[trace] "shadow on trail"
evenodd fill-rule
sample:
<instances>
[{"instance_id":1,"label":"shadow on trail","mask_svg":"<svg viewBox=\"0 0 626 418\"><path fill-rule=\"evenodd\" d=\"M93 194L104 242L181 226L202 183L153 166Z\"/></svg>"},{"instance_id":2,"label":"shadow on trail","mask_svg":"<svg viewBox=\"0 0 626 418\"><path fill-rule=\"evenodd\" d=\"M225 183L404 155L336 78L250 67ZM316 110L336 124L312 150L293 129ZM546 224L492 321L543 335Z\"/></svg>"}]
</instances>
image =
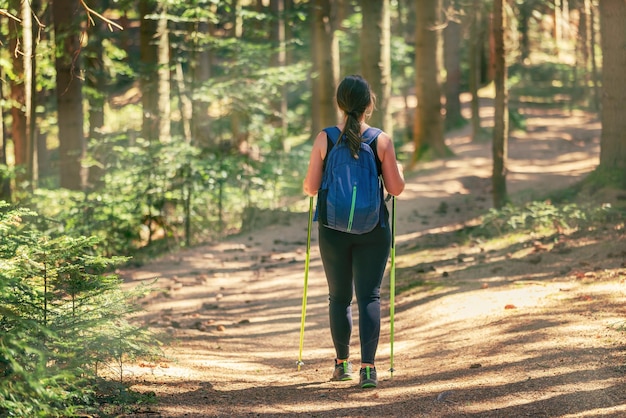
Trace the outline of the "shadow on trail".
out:
<instances>
[{"instance_id":1,"label":"shadow on trail","mask_svg":"<svg viewBox=\"0 0 626 418\"><path fill-rule=\"evenodd\" d=\"M176 280L182 288L151 300L155 305L152 315L141 318L157 329L175 328L177 338L185 343L177 353L189 371L203 370L209 381L182 379L158 381L158 400L164 417L358 417L362 416L393 417L477 417L556 416L565 412L574 416L626 416L626 385L623 371L617 367L624 355L624 348L610 341L620 341L617 330L599 331L611 312L623 312L621 301L597 291L591 297L580 291L559 290L558 298L537 306L499 297L512 288L538 289L582 273L584 280L600 281L605 271L616 270L626 256L600 259L594 254L602 252L602 240L578 242L575 235L565 247L554 247L555 236L507 243L493 250L481 250L481 241L471 237L471 230L491 206L489 144L471 142L466 133L448 136L457 156L428 164L410 176L406 193L398 203L396 322L396 373L392 379L383 371L377 391L363 391L353 382L327 382L331 372L325 355L332 352L327 315L328 298L318 253L313 256L311 267L312 292L308 296L305 344L305 368L298 373L294 369L300 323L306 225L306 214L292 215L300 238L284 240L280 234L262 241L253 232L230 240L245 251L225 254L209 247L206 254L224 262L205 267L208 258L182 267ZM596 149L597 126L582 118L570 127L579 131L556 132L539 116L528 112L529 136L520 134L511 140L511 189L519 199L546 194L548 186L572 184L590 169ZM389 353L382 341L389 337L388 317L383 314L379 367L389 362ZM498 314L464 315L464 309L485 307L490 303L499 308ZM386 275L382 301L384 312L388 312L389 279ZM569 333L581 337L561 346L557 338ZM584 343L600 337L609 341L601 346ZM581 327L581 317L595 323L589 329ZM519 193L538 183L542 189ZM197 284L199 275L209 275L204 284ZM450 315L438 317L439 310L450 309ZM506 304L517 305L503 314ZM554 158L542 158L548 149ZM225 325L225 331L217 331L216 325ZM313 232L312 247L318 246Z\"/></svg>"},{"instance_id":2,"label":"shadow on trail","mask_svg":"<svg viewBox=\"0 0 626 418\"><path fill-rule=\"evenodd\" d=\"M623 412L614 414L600 413L604 409L626 405L626 385L622 373L612 365L600 365L594 368L563 373L549 373L548 367L558 368L558 363L588 356L584 349L571 349L556 353L542 354L527 360L472 369L457 369L442 373L419 370L389 379L382 379L376 391L361 390L352 382L327 382L316 370L308 382L291 384L277 382L239 389L224 391L217 390L208 382L187 382L196 388L192 392L172 396L185 398L185 412L166 416L209 417L225 416L234 417L254 416L261 417L354 417L365 416L388 417L449 417L464 416L487 417L522 416L544 417L561 416L564 412L577 416L601 415L611 417L623 416ZM497 373L504 368L514 368L520 373L515 381L500 381ZM168 399L167 395L159 398L163 404L176 404L176 399ZM292 369L283 371L287 383L295 374ZM502 408L496 406L504 403L515 405ZM595 355L609 355L606 351ZM437 387L442 389L433 391Z\"/></svg>"},{"instance_id":3,"label":"shadow on trail","mask_svg":"<svg viewBox=\"0 0 626 418\"><path fill-rule=\"evenodd\" d=\"M608 271L618 271L626 260L626 256L621 256L611 253L604 257L598 257L612 242L619 241L619 237L614 233L599 234L596 239L584 244L577 243L577 239L588 237L585 231L566 237L555 235L538 238L531 237L522 241L518 240L498 249L485 251L477 243L472 253L450 250L471 237L460 229L456 231L437 234L428 234L416 239L402 243L397 250L397 256L401 261L401 266L396 268L397 311L408 310L424 304L456 294L475 291L482 288L496 289L514 284L547 284L556 280L569 281L573 278L579 279L600 277ZM403 303L402 293L410 294L410 302ZM437 258L437 247L447 258ZM417 254L403 260L402 255ZM425 251L426 257L419 257L420 251ZM416 293L420 293L420 297L414 297Z\"/></svg>"}]
</instances>

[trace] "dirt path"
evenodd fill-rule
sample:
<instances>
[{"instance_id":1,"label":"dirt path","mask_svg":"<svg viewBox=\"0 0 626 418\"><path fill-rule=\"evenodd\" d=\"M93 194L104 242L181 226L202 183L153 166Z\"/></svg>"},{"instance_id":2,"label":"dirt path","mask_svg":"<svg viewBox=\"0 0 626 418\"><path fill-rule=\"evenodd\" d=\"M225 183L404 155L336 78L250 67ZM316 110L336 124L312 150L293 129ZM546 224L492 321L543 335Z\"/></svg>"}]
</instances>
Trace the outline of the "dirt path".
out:
<instances>
[{"instance_id":1,"label":"dirt path","mask_svg":"<svg viewBox=\"0 0 626 418\"><path fill-rule=\"evenodd\" d=\"M559 246L548 243L458 243L449 240L451 230L475 218L490 206L491 145L471 143L465 131L448 137L456 158L423 165L411 176L405 193L398 202L397 273L425 285L398 293L396 301L394 360L395 372L390 374L388 285L385 289L383 327L378 356L379 389L362 391L352 382L329 382L334 354L328 329L326 288L314 231L311 258L302 370L297 370L306 237L307 213L293 214L276 225L214 245L200 247L162 258L143 268L121 272L129 286L156 277L163 292L153 295L145 305L146 311L139 319L172 336L164 349L169 361L129 366L127 375L135 381L134 390L155 392L159 402L132 416L191 417L422 417L521 417L626 417L625 336L613 327L625 319L626 241L623 229L561 239ZM517 199L527 199L574 182L597 165L599 124L583 113L527 115L528 132L511 138L509 190ZM358 331L355 327L352 356L358 358Z\"/></svg>"}]
</instances>

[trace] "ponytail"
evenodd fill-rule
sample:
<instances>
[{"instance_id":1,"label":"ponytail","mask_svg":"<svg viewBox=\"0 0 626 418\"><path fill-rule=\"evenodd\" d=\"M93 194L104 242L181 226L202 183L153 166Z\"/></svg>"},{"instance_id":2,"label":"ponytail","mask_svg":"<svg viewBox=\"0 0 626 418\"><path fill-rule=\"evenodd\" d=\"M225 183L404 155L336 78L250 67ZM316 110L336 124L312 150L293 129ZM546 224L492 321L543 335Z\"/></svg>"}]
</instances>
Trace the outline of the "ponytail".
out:
<instances>
[{"instance_id":1,"label":"ponytail","mask_svg":"<svg viewBox=\"0 0 626 418\"><path fill-rule=\"evenodd\" d=\"M358 160L358 154L361 143L361 125L360 120L364 114L368 118L371 110L375 105L375 96L366 80L365 81L359 74L345 77L338 87L337 92L337 103L340 109L345 113L346 117L345 125L339 140L347 140L349 148L354 158Z\"/></svg>"},{"instance_id":2,"label":"ponytail","mask_svg":"<svg viewBox=\"0 0 626 418\"><path fill-rule=\"evenodd\" d=\"M346 122L343 131L341 132L340 141L345 138L348 142L348 147L349 147L354 158L357 159L359 158L358 153L360 148L361 142L361 124L355 112L348 112Z\"/></svg>"}]
</instances>

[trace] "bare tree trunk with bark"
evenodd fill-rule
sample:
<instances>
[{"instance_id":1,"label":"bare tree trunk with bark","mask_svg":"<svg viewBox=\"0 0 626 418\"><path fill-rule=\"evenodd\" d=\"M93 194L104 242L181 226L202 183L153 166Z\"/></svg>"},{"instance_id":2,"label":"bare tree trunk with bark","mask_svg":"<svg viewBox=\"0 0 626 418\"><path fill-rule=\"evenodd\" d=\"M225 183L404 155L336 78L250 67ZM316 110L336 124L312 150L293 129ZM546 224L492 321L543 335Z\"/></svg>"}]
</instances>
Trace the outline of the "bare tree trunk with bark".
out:
<instances>
[{"instance_id":1,"label":"bare tree trunk with bark","mask_svg":"<svg viewBox=\"0 0 626 418\"><path fill-rule=\"evenodd\" d=\"M55 64L56 72L56 90L58 123L60 147L59 146L60 182L61 187L73 190L81 190L84 182L84 171L81 164L85 149L85 144L83 120L82 83L79 77L80 71L80 62L79 58L80 46L80 30L77 19L82 9L81 5L73 0L54 0L52 9L54 24L55 37L58 41Z\"/></svg>"},{"instance_id":2,"label":"bare tree trunk with bark","mask_svg":"<svg viewBox=\"0 0 626 418\"><path fill-rule=\"evenodd\" d=\"M140 32L140 83L142 96L141 98L143 115L142 122L142 137L148 141L152 141L158 138L158 112L157 69L157 48L155 38L157 31L157 24L155 18L148 18L148 16L155 14L157 10L153 0L139 0L139 13L141 21Z\"/></svg>"},{"instance_id":3,"label":"bare tree trunk with bark","mask_svg":"<svg viewBox=\"0 0 626 418\"><path fill-rule=\"evenodd\" d=\"M10 78L11 126L11 136L13 144L14 165L17 169L16 174L16 185L20 185L29 180L27 173L29 170L27 166L29 160L28 156L27 121L25 109L27 105L26 100L26 90L24 48L23 36L24 32L24 27L20 24L14 23L9 26L9 46L12 62L12 72L13 76ZM20 16L24 17L22 3L18 0L11 0L10 5L14 10L20 11Z\"/></svg>"},{"instance_id":4,"label":"bare tree trunk with bark","mask_svg":"<svg viewBox=\"0 0 626 418\"><path fill-rule=\"evenodd\" d=\"M372 125L379 127L389 134L393 133L390 104L391 88L391 69L390 0L373 1L367 0L361 0L363 18L361 31L360 54L362 76L368 81L377 98L377 108L374 112L370 121Z\"/></svg>"},{"instance_id":5,"label":"bare tree trunk with bark","mask_svg":"<svg viewBox=\"0 0 626 418\"><path fill-rule=\"evenodd\" d=\"M272 66L280 68L285 67L287 63L286 46L286 35L285 4L285 0L271 0L270 5L272 12L276 18L275 22L272 26L272 40L275 50L273 55ZM281 138L276 138L276 148L280 147L281 150L289 151L285 148L288 144L284 140L287 135L287 92L285 86L281 86L280 91L280 96L274 104L277 125L280 126Z\"/></svg>"},{"instance_id":6,"label":"bare tree trunk with bark","mask_svg":"<svg viewBox=\"0 0 626 418\"><path fill-rule=\"evenodd\" d=\"M440 158L451 154L444 141L444 133L441 98L442 94L440 75L442 67L442 32L443 28L441 0L417 0L416 47L416 88L417 104L413 139L415 147L411 163L413 166L420 159L426 155L430 158Z\"/></svg>"},{"instance_id":7,"label":"bare tree trunk with bark","mask_svg":"<svg viewBox=\"0 0 626 418\"><path fill-rule=\"evenodd\" d=\"M171 92L170 47L168 21L167 14L167 7L164 2L161 6L160 16L157 22L157 36L158 40L157 53L158 68L157 72L158 76L158 124L159 130L158 135L160 143L167 143L171 141Z\"/></svg>"},{"instance_id":8,"label":"bare tree trunk with bark","mask_svg":"<svg viewBox=\"0 0 626 418\"><path fill-rule=\"evenodd\" d=\"M87 148L90 156L91 163L88 168L88 186L95 186L100 183L103 172L103 161L100 161L106 156L102 142L102 129L105 123L104 111L106 95L105 80L104 55L104 50L102 42L104 38L103 32L106 27L104 22L100 20L96 20L90 30L85 61L86 72L85 83L89 89L87 91L89 131ZM102 1L98 5L99 9L103 8Z\"/></svg>"},{"instance_id":9,"label":"bare tree trunk with bark","mask_svg":"<svg viewBox=\"0 0 626 418\"><path fill-rule=\"evenodd\" d=\"M601 42L603 59L602 84L602 110L601 114L602 126L600 160L600 168L603 169L620 171L622 180L626 183L626 172L626 119L623 114L626 106L626 50L626 2L622 0L602 0L599 6L601 25Z\"/></svg>"},{"instance_id":10,"label":"bare tree trunk with bark","mask_svg":"<svg viewBox=\"0 0 626 418\"><path fill-rule=\"evenodd\" d=\"M335 4L333 0L313 0L310 6L312 10L311 16L312 32L312 52L313 70L311 76L312 98L312 136L315 137L320 130L327 126L338 123L338 112L335 100L335 92L339 79L339 53L338 40L336 36L332 9Z\"/></svg>"},{"instance_id":11,"label":"bare tree trunk with bark","mask_svg":"<svg viewBox=\"0 0 626 418\"><path fill-rule=\"evenodd\" d=\"M7 152L6 142L7 136L4 121L4 111L2 106L0 106L0 166L2 169L0 172L0 199L9 202L11 201L11 192L10 179L8 171ZM3 87L0 86L0 102L5 100ZM4 75L2 66L0 66L0 79L3 79Z\"/></svg>"},{"instance_id":12,"label":"bare tree trunk with bark","mask_svg":"<svg viewBox=\"0 0 626 418\"><path fill-rule=\"evenodd\" d=\"M462 29L457 17L453 15L453 11L448 12L449 18L444 33L444 63L446 71L445 90L445 95L446 99L445 106L446 111L445 116L445 127L452 130L465 124L465 120L462 115L460 95L461 91L461 64L460 60L461 54L461 43Z\"/></svg>"},{"instance_id":13,"label":"bare tree trunk with bark","mask_svg":"<svg viewBox=\"0 0 626 418\"><path fill-rule=\"evenodd\" d=\"M494 121L493 142L492 146L493 156L493 170L492 174L493 194L493 203L495 208L502 208L508 201L506 180L507 172L508 117L508 93L506 83L507 78L506 55L504 40L505 16L503 8L505 0L494 0L493 17L492 27L495 51L494 58L495 65L494 72L494 79L496 94L495 98Z\"/></svg>"},{"instance_id":14,"label":"bare tree trunk with bark","mask_svg":"<svg viewBox=\"0 0 626 418\"><path fill-rule=\"evenodd\" d=\"M478 140L482 131L480 117L480 106L478 93L481 76L481 65L483 32L482 25L482 14L480 6L481 0L473 0L472 20L471 24L469 46L469 88L471 96L471 114L472 140Z\"/></svg>"}]
</instances>

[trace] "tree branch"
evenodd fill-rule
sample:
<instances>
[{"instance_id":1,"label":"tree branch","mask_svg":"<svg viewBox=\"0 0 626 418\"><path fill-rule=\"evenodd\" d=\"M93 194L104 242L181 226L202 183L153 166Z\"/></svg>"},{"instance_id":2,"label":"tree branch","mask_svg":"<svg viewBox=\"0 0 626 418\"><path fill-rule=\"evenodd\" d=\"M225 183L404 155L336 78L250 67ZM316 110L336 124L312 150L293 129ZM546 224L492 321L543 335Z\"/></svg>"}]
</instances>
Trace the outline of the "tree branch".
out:
<instances>
[{"instance_id":1,"label":"tree branch","mask_svg":"<svg viewBox=\"0 0 626 418\"><path fill-rule=\"evenodd\" d=\"M109 30L112 31L114 27L120 30L124 30L122 26L105 17L101 14L92 9L86 4L84 0L80 0L81 5L83 6L87 13L89 20L92 25L96 25L91 15L94 15L99 18L103 21L109 26Z\"/></svg>"},{"instance_id":2,"label":"tree branch","mask_svg":"<svg viewBox=\"0 0 626 418\"><path fill-rule=\"evenodd\" d=\"M10 13L5 9L0 9L0 15L3 15L12 19L13 19L19 23L21 23L21 19L15 16Z\"/></svg>"}]
</instances>

